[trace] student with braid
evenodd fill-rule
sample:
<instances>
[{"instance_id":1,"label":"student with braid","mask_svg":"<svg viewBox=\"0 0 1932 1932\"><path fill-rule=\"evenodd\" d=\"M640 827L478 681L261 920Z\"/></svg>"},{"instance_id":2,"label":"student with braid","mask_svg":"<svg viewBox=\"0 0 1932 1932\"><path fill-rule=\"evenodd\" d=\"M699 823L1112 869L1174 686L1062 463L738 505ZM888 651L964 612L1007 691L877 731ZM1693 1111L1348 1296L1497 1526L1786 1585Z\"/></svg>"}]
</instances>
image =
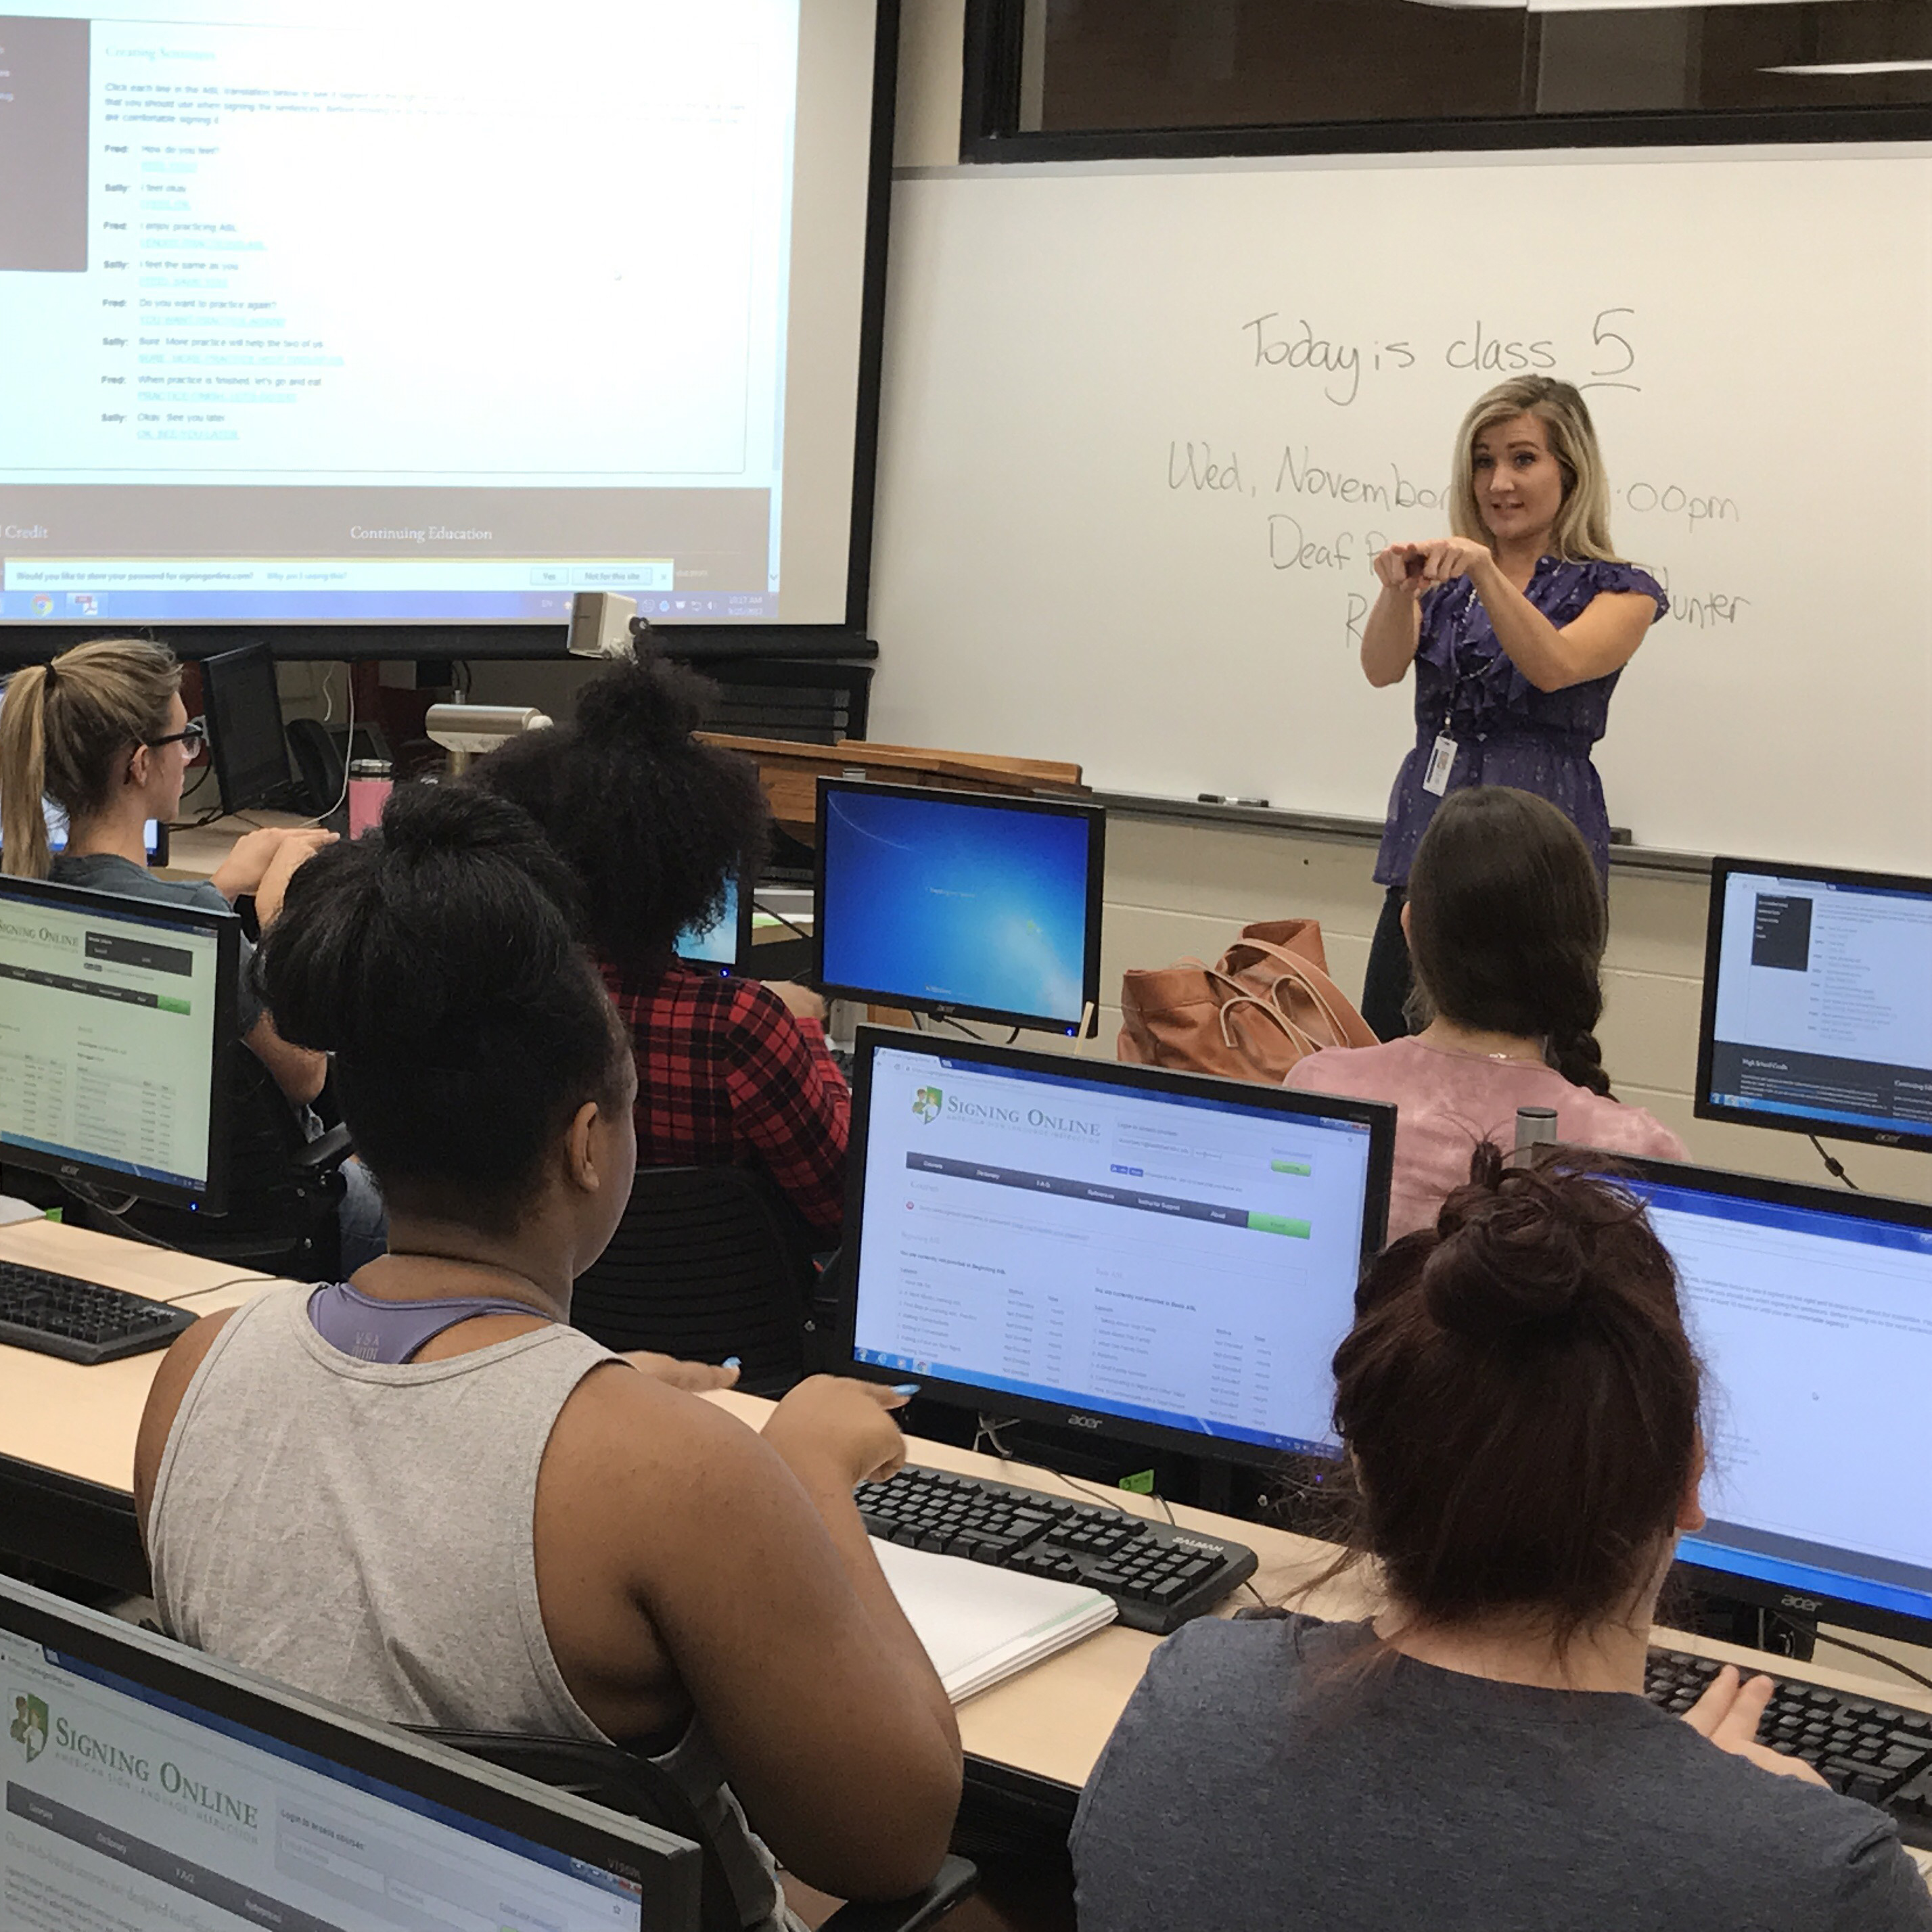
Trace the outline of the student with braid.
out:
<instances>
[{"instance_id":1,"label":"student with braid","mask_svg":"<svg viewBox=\"0 0 1932 1932\"><path fill-rule=\"evenodd\" d=\"M1513 1146L1516 1110L1525 1105L1555 1108L1560 1141L1642 1156L1684 1160L1682 1141L1646 1112L1615 1100L1594 1032L1604 1006L1599 971L1606 935L1606 908L1588 848L1570 820L1546 800L1510 788L1478 786L1444 799L1418 848L1402 920L1414 968L1414 1036L1366 1048L1328 1048L1298 1063L1286 1081L1290 1088L1394 1102L1398 1114L1390 1238L1432 1225L1443 1198L1467 1176L1472 1148L1486 1141Z\"/></svg>"}]
</instances>

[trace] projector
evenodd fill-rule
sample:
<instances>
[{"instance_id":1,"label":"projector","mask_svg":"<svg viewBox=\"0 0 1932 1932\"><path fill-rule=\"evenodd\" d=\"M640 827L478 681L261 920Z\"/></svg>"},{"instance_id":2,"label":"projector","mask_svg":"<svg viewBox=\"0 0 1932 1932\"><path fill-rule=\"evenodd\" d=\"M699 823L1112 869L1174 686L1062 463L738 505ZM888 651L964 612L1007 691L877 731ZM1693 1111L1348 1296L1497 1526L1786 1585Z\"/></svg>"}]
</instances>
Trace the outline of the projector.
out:
<instances>
[{"instance_id":1,"label":"projector","mask_svg":"<svg viewBox=\"0 0 1932 1932\"><path fill-rule=\"evenodd\" d=\"M638 610L636 599L615 593L579 592L573 598L568 632L568 651L570 655L594 658L628 658L633 655L631 626Z\"/></svg>"},{"instance_id":2,"label":"projector","mask_svg":"<svg viewBox=\"0 0 1932 1932\"><path fill-rule=\"evenodd\" d=\"M452 753L450 769L453 776L464 772L472 757L493 750L524 731L551 727L552 718L536 707L454 704L430 706L424 718L427 736Z\"/></svg>"}]
</instances>

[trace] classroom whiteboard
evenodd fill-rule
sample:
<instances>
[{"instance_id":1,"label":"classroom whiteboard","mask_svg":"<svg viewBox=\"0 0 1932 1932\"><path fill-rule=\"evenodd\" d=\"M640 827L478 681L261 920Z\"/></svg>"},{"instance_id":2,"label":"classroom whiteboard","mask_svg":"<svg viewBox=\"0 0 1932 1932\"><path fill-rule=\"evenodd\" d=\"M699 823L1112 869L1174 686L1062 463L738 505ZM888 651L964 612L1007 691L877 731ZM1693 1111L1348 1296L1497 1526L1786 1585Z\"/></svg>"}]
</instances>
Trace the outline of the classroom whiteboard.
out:
<instances>
[{"instance_id":1,"label":"classroom whiteboard","mask_svg":"<svg viewBox=\"0 0 1932 1932\"><path fill-rule=\"evenodd\" d=\"M1102 789L1268 798L1276 806L1378 818L1412 727L1412 686L1371 691L1354 658L1380 543L1439 533L1453 433L1467 404L1503 375L1538 368L1586 386L1616 490L1616 543L1666 580L1674 605L1625 674L1598 756L1612 818L1646 845L1932 872L1932 161L1925 149L1802 149L958 169L902 178L896 186L872 626L882 646L872 730L880 740L1078 760Z\"/></svg>"}]
</instances>

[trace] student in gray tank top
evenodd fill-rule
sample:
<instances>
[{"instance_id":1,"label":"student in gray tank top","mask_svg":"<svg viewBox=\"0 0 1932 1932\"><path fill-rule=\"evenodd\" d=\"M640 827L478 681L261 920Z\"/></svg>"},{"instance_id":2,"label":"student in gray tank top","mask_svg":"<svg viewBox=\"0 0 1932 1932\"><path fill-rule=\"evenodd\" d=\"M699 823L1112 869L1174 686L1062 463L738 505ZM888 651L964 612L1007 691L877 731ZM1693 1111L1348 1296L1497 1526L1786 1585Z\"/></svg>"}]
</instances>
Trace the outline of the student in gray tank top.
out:
<instances>
[{"instance_id":1,"label":"student in gray tank top","mask_svg":"<svg viewBox=\"0 0 1932 1932\"><path fill-rule=\"evenodd\" d=\"M402 1722L619 1740L660 1758L706 1815L748 1928L790 1925L760 1843L808 1882L845 1898L902 1896L928 1880L946 1850L962 1775L958 1736L946 1696L880 1574L851 1499L854 1483L904 1460L891 1397L856 1382L814 1378L780 1402L760 1434L567 1326L572 1280L601 1252L626 1204L634 1163L633 1058L597 977L556 908L568 900L560 864L515 806L466 790L416 787L392 796L379 837L328 849L298 872L260 957L265 994L286 1036L333 1054L344 1114L389 1203L390 1251L344 1284L279 1288L182 1336L158 1374L137 1444L136 1484L164 1624L183 1640L364 1712Z\"/></svg>"},{"instance_id":2,"label":"student in gray tank top","mask_svg":"<svg viewBox=\"0 0 1932 1932\"><path fill-rule=\"evenodd\" d=\"M1217 1932L1250 1926L1341 1932L1928 1932L1932 1900L1885 1814L1829 1790L1809 1767L1754 1742L1770 1682L1725 1671L1684 1720L1664 1714L1642 1696L1647 1635L1678 1534L1702 1526L1699 1369L1681 1321L1673 1264L1634 1202L1602 1180L1552 1167L1506 1174L1489 1148L1435 1226L1392 1244L1364 1278L1354 1328L1335 1355L1336 1426L1348 1454L1349 1564L1373 1558L1383 1582L1383 1610L1370 1622L1327 1624L1297 1616L1192 1624L1159 1649L1085 1791L1072 1838L1081 1932Z\"/></svg>"}]
</instances>

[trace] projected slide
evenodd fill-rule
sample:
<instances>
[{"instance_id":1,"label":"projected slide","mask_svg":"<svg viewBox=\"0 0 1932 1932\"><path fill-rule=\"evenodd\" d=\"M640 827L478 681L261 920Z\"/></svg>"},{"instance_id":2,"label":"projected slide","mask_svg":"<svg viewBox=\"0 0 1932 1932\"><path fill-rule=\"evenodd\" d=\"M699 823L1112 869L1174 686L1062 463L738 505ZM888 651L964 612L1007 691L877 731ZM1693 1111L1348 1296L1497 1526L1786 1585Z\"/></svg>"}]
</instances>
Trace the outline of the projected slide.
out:
<instances>
[{"instance_id":1,"label":"projected slide","mask_svg":"<svg viewBox=\"0 0 1932 1932\"><path fill-rule=\"evenodd\" d=\"M802 0L566 0L535 11L224 0L186 22L178 6L134 0L109 19L58 7L0 22L11 98L0 99L0 310L4 617L31 620L560 621L577 590L621 590L663 621L843 616L789 607L783 538L792 233Z\"/></svg>"}]
</instances>

